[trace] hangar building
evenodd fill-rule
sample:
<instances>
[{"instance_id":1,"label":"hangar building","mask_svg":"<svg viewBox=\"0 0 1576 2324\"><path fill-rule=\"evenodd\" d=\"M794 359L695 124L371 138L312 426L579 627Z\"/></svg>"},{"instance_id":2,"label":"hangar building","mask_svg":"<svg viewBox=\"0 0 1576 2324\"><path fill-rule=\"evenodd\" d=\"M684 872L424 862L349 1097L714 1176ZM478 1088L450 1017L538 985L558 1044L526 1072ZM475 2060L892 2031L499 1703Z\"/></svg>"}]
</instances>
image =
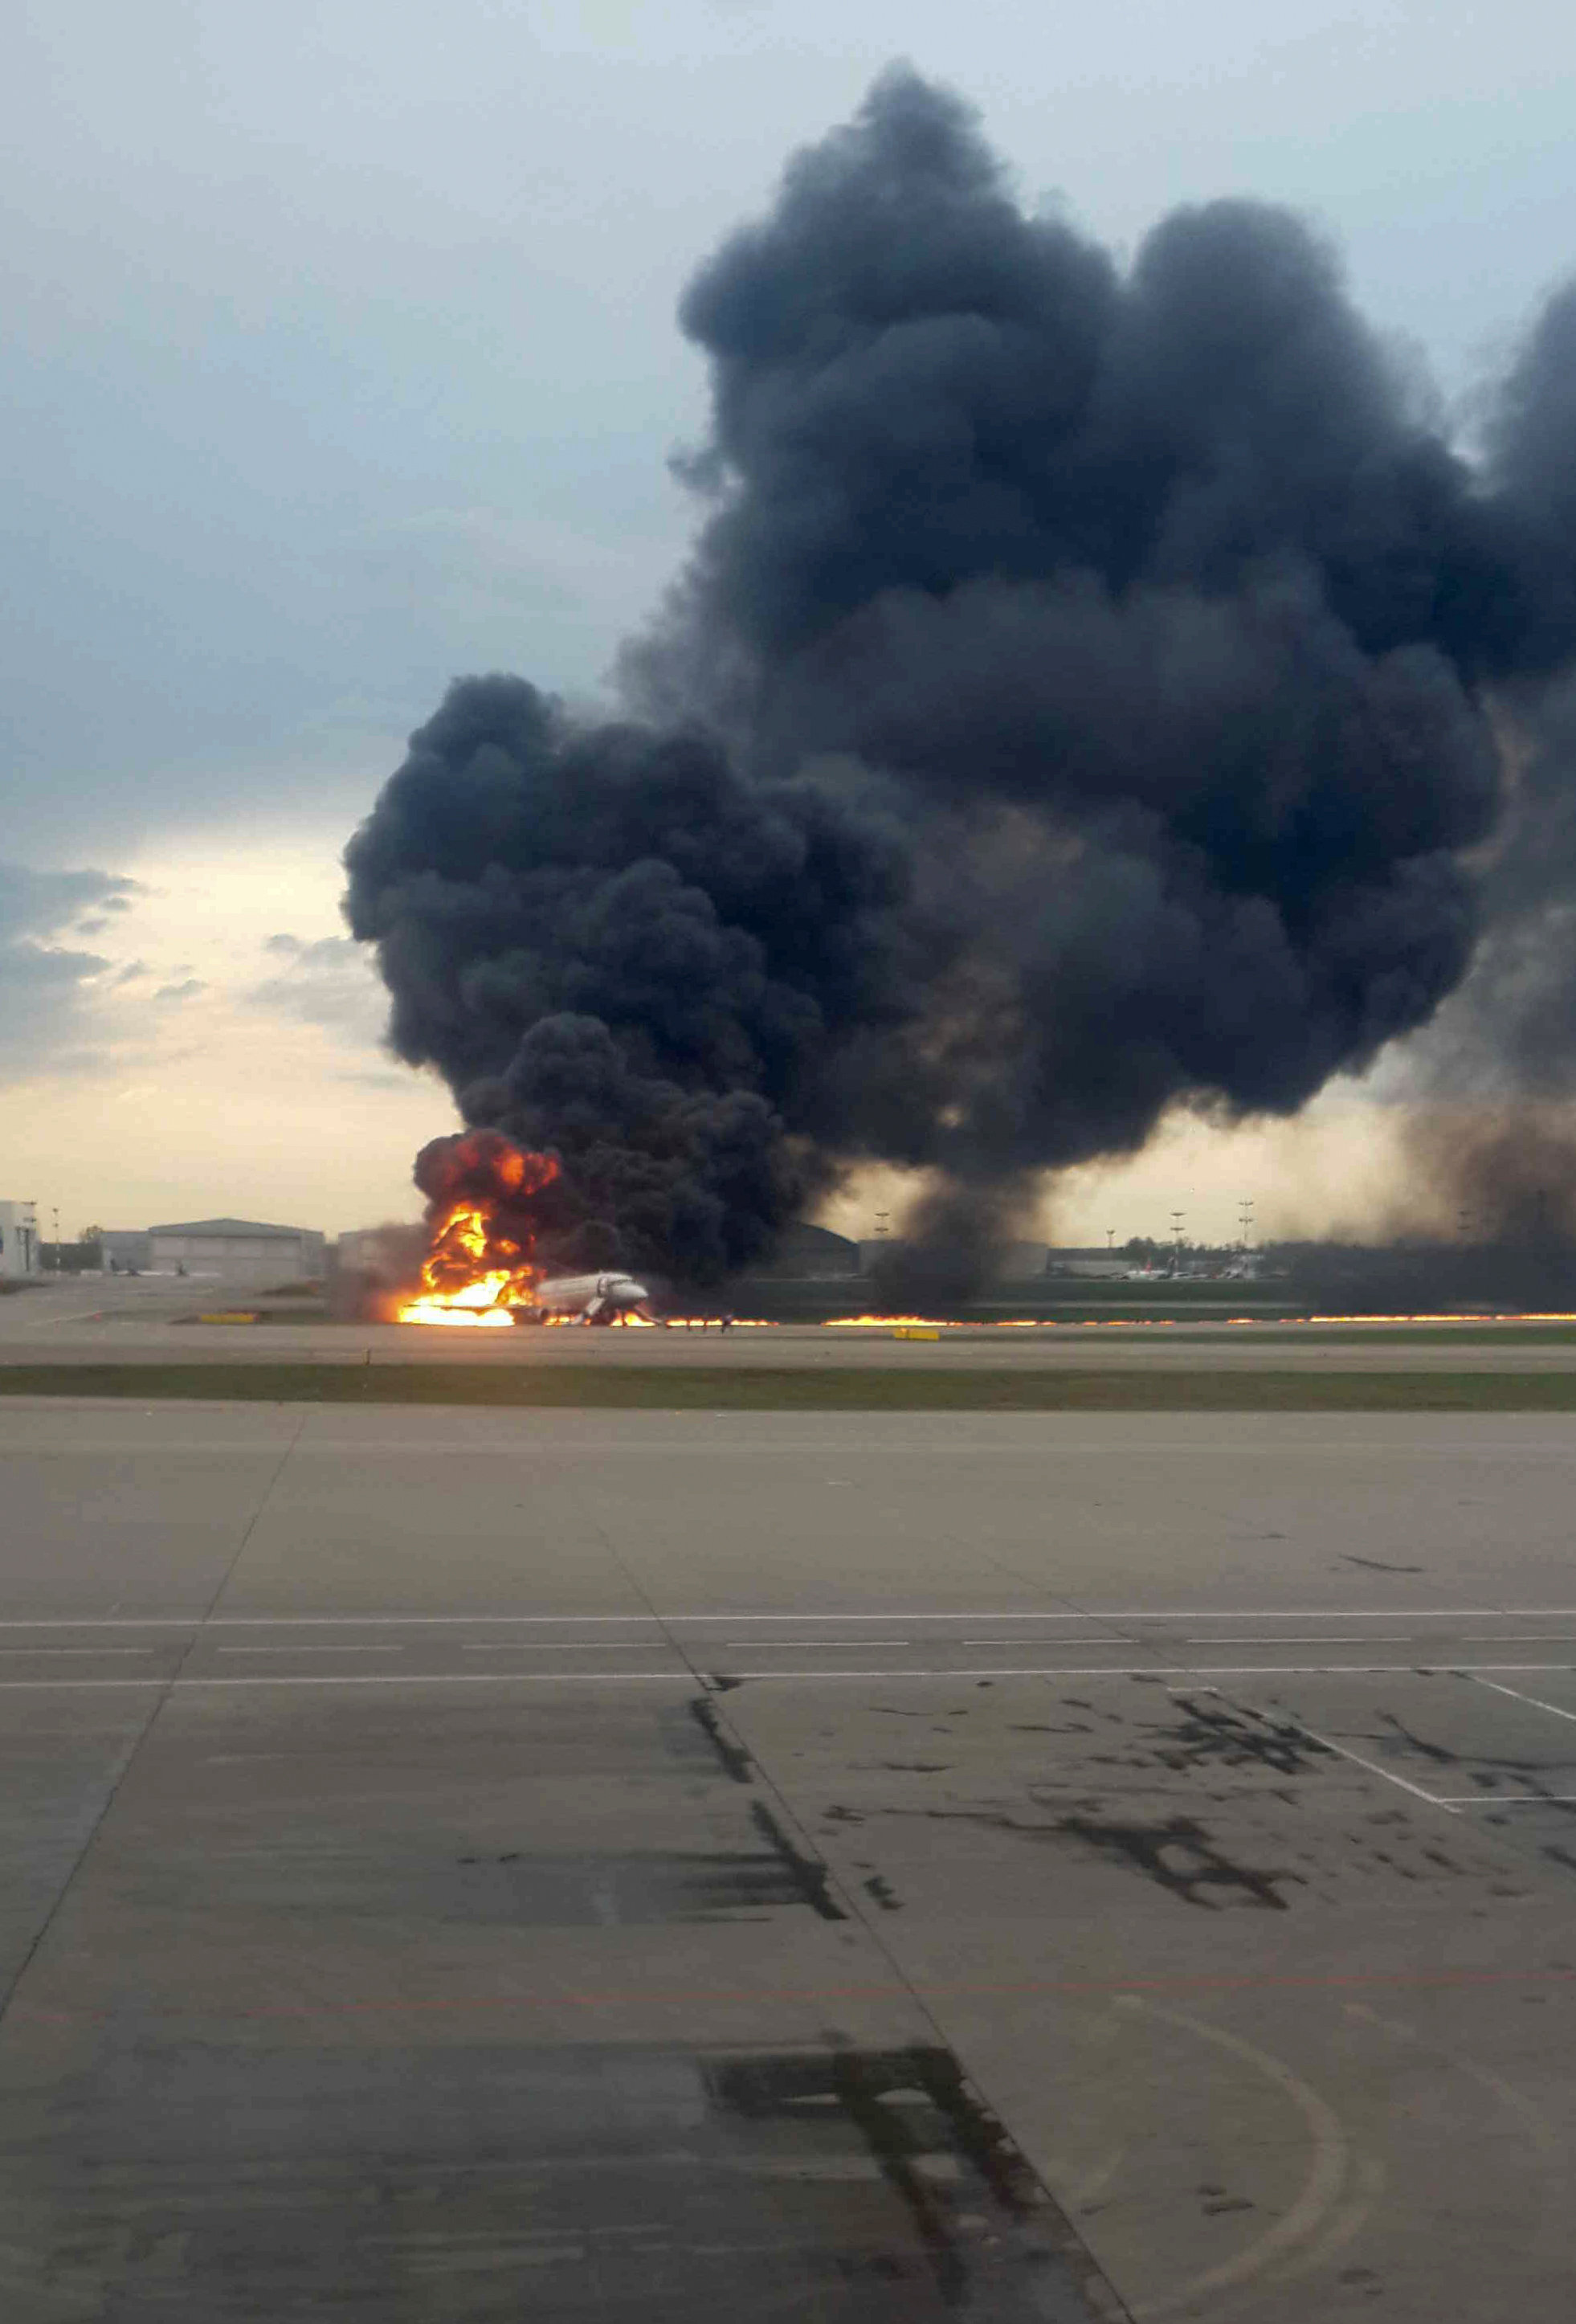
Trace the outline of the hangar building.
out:
<instances>
[{"instance_id":1,"label":"hangar building","mask_svg":"<svg viewBox=\"0 0 1576 2324\"><path fill-rule=\"evenodd\" d=\"M747 1273L751 1279L793 1278L802 1280L854 1277L860 1272L860 1246L850 1240L818 1225L799 1222L787 1228L770 1259L751 1266Z\"/></svg>"},{"instance_id":2,"label":"hangar building","mask_svg":"<svg viewBox=\"0 0 1576 2324\"><path fill-rule=\"evenodd\" d=\"M325 1238L320 1231L225 1218L157 1225L149 1230L150 1266L154 1272L185 1272L189 1275L281 1283L321 1277L325 1263Z\"/></svg>"}]
</instances>

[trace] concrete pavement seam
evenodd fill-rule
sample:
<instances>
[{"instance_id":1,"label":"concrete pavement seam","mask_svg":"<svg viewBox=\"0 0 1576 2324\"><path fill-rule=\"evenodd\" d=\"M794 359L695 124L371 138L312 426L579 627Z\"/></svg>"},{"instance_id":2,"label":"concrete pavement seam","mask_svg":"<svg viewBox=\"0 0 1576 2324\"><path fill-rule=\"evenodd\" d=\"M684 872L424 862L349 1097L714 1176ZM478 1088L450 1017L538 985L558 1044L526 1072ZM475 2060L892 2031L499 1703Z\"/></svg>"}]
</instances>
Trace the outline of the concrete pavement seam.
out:
<instances>
[{"instance_id":1,"label":"concrete pavement seam","mask_svg":"<svg viewBox=\"0 0 1576 2324\"><path fill-rule=\"evenodd\" d=\"M23 1984L60 1914L142 1749L173 1692L201 1636L202 1626L222 1597L302 1434L309 1416L305 1413L274 1465L236 1546L199 1620L194 1625L179 1660L167 1679L156 1683L160 1688L145 1719L128 1743L114 1770L104 1800L51 1905L22 1958L0 2003L0 2030L5 2024ZM124 1683L136 1687L142 1682Z\"/></svg>"}]
</instances>

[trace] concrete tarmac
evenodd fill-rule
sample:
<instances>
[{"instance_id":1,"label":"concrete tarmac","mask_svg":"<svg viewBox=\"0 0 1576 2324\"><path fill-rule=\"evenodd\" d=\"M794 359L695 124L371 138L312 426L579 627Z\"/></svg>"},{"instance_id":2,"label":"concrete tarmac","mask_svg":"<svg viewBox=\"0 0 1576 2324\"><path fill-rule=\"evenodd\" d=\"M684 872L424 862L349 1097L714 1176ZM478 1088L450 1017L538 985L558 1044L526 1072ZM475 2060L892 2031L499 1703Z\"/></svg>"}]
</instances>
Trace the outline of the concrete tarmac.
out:
<instances>
[{"instance_id":1,"label":"concrete tarmac","mask_svg":"<svg viewBox=\"0 0 1576 2324\"><path fill-rule=\"evenodd\" d=\"M206 1323L185 1319L245 1299L234 1291L144 1278L109 1284L93 1280L0 1300L0 1363L316 1362L355 1366L447 1362L525 1366L626 1364L739 1369L1108 1369L1438 1371L1576 1371L1576 1336L1532 1339L1514 1322L1429 1320L1425 1336L1397 1336L1394 1324L1347 1329L1275 1323L1082 1323L942 1328L935 1339L911 1339L888 1323L851 1329L806 1323L712 1329L465 1329L318 1323Z\"/></svg>"},{"instance_id":2,"label":"concrete tarmac","mask_svg":"<svg viewBox=\"0 0 1576 2324\"><path fill-rule=\"evenodd\" d=\"M934 2318L1306 2324L1369 2314L1393 2324L1565 2324L1576 2268L1568 2183L1576 2141L1576 1592L1570 1564L1576 1426L1539 1417L682 1414L17 1402L0 1406L0 1823L10 1876L0 1894L0 2289L17 2324L146 2324L334 2315L354 2324L680 2324L705 2313L854 2324Z\"/></svg>"}]
</instances>

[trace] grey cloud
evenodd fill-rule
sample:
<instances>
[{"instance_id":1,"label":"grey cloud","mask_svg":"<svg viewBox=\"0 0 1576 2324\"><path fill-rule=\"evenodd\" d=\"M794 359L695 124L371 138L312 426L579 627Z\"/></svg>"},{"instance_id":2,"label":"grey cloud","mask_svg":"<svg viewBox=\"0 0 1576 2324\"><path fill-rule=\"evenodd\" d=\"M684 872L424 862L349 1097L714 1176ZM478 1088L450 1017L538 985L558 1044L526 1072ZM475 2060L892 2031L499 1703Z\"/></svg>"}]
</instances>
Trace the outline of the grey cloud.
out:
<instances>
[{"instance_id":1,"label":"grey cloud","mask_svg":"<svg viewBox=\"0 0 1576 2324\"><path fill-rule=\"evenodd\" d=\"M69 1069L90 1017L97 982L115 964L108 957L74 943L55 941L105 924L102 915L110 905L126 908L137 892L136 882L97 870L51 872L8 862L0 865L0 1083Z\"/></svg>"},{"instance_id":2,"label":"grey cloud","mask_svg":"<svg viewBox=\"0 0 1576 2324\"><path fill-rule=\"evenodd\" d=\"M28 939L0 949L0 977L8 991L26 1001L38 995L74 990L79 984L102 973L111 964L106 957L92 953L40 945Z\"/></svg>"},{"instance_id":3,"label":"grey cloud","mask_svg":"<svg viewBox=\"0 0 1576 2324\"><path fill-rule=\"evenodd\" d=\"M0 944L26 935L43 940L69 927L87 912L101 915L107 910L125 910L140 890L136 881L97 870L48 871L14 862L0 862Z\"/></svg>"},{"instance_id":4,"label":"grey cloud","mask_svg":"<svg viewBox=\"0 0 1576 2324\"><path fill-rule=\"evenodd\" d=\"M155 1003L172 1004L179 1003L199 995L207 989L204 981L195 978L188 978L181 982L165 984L155 991L152 997Z\"/></svg>"},{"instance_id":5,"label":"grey cloud","mask_svg":"<svg viewBox=\"0 0 1576 2324\"><path fill-rule=\"evenodd\" d=\"M410 1086L410 1075L406 1073L373 1070L341 1070L334 1073L328 1077L339 1084L379 1092L408 1092Z\"/></svg>"},{"instance_id":6,"label":"grey cloud","mask_svg":"<svg viewBox=\"0 0 1576 2324\"><path fill-rule=\"evenodd\" d=\"M307 941L283 931L265 940L264 954L284 964L281 972L251 989L246 997L253 1006L299 1023L313 1024L358 1038L370 1045L378 1038L384 1006L378 985L361 947L349 937L326 937Z\"/></svg>"}]
</instances>

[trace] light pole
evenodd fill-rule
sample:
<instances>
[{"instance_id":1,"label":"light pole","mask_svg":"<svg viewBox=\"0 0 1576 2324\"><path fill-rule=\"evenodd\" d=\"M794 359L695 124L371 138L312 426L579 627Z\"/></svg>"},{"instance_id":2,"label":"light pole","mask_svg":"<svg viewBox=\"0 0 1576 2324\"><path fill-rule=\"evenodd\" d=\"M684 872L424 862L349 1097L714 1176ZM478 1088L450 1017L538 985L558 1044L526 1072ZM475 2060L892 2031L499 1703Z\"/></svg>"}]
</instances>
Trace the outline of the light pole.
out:
<instances>
[{"instance_id":1,"label":"light pole","mask_svg":"<svg viewBox=\"0 0 1576 2324\"><path fill-rule=\"evenodd\" d=\"M1245 1252L1250 1246L1253 1219L1254 1202L1252 1198L1242 1198L1238 1204L1240 1232L1240 1246Z\"/></svg>"}]
</instances>

